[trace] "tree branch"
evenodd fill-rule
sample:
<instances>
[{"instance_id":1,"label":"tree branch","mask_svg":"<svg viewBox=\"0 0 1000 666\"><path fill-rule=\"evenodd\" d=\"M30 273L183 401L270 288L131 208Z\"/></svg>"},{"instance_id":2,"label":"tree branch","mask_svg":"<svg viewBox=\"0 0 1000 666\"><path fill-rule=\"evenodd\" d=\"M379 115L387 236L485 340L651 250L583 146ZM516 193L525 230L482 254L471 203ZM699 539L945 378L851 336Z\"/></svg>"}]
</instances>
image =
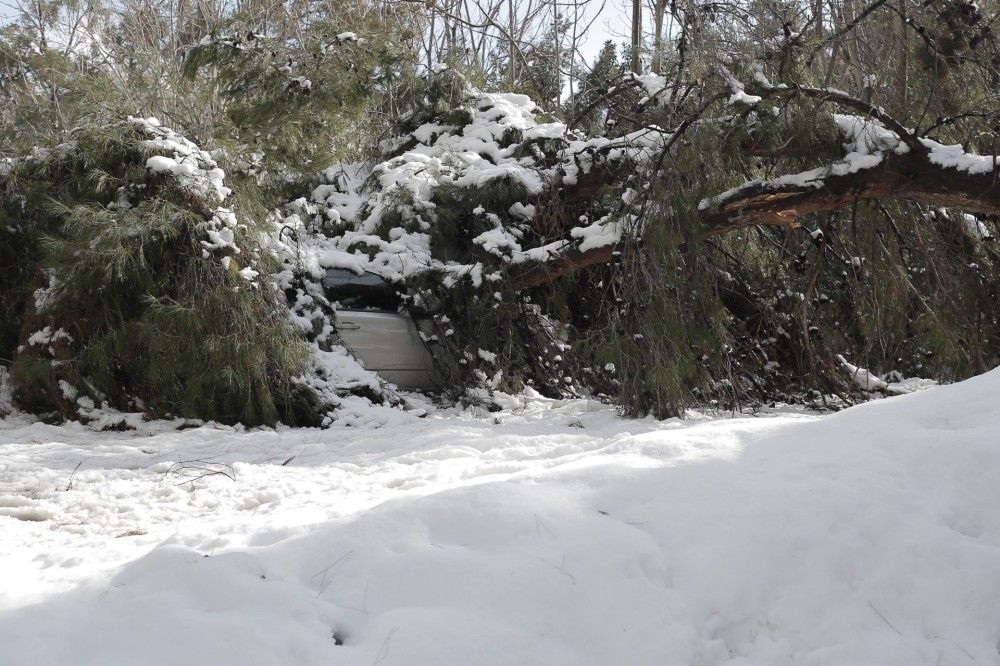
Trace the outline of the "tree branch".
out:
<instances>
[{"instance_id":1,"label":"tree branch","mask_svg":"<svg viewBox=\"0 0 1000 666\"><path fill-rule=\"evenodd\" d=\"M830 175L811 183L794 183L768 182L749 185L721 198L716 211L704 215L707 236L719 235L732 230L757 225L793 226L801 216L836 211L858 200L886 199L912 201L936 207L955 207L971 213L1000 214L1000 180L995 172L973 173L936 164L923 155L890 153L879 164L871 168L841 175Z\"/></svg>"},{"instance_id":2,"label":"tree branch","mask_svg":"<svg viewBox=\"0 0 1000 666\"><path fill-rule=\"evenodd\" d=\"M895 133L914 153L921 154L928 152L926 147L913 132L903 126L894 118L885 112L882 108L863 101L844 92L830 88L823 89L793 84L783 84L779 86L769 85L753 90L753 94L766 98L787 98L799 96L825 101L829 101L854 110L879 121L888 129Z\"/></svg>"},{"instance_id":3,"label":"tree branch","mask_svg":"<svg viewBox=\"0 0 1000 666\"><path fill-rule=\"evenodd\" d=\"M934 163L927 154L889 153L877 166L839 175L818 175L812 180L781 179L744 186L724 195L716 201L717 206L703 210L704 238L715 237L735 230L758 225L797 226L799 218L807 215L834 212L861 200L891 200L912 201L935 207L953 207L971 213L1000 215L1000 170L975 173ZM610 261L616 252L634 251L635 245L624 246L620 244L583 251L573 247L548 262L532 265L513 277L514 289L527 289L551 282L575 270Z\"/></svg>"}]
</instances>

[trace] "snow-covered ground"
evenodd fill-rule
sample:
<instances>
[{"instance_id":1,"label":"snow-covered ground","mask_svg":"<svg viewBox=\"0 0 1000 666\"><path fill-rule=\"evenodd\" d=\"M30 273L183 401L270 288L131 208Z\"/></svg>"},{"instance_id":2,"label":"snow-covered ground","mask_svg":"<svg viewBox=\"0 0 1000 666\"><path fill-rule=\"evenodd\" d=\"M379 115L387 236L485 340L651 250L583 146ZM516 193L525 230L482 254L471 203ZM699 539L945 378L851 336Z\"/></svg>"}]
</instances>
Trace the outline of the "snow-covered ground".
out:
<instances>
[{"instance_id":1,"label":"snow-covered ground","mask_svg":"<svg viewBox=\"0 0 1000 666\"><path fill-rule=\"evenodd\" d=\"M1000 370L966 382L866 404L831 416L792 414L661 422L624 420L594 402L521 399L499 414L439 411L425 418L397 417L380 427L242 432L216 427L157 433L96 433L80 426L53 427L12 418L0 423L0 665L12 666L282 665L529 665L814 664L851 665L1000 664Z\"/></svg>"}]
</instances>

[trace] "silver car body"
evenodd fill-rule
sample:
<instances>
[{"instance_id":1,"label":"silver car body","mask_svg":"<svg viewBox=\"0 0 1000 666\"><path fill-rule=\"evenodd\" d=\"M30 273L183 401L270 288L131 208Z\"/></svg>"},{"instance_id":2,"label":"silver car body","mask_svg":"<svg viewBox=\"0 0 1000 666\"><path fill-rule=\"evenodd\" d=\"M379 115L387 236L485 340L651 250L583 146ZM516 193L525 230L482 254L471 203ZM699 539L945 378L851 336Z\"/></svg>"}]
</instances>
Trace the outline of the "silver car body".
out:
<instances>
[{"instance_id":1,"label":"silver car body","mask_svg":"<svg viewBox=\"0 0 1000 666\"><path fill-rule=\"evenodd\" d=\"M442 387L435 369L433 359L422 339L415 323L411 317L398 311L398 298L391 286L379 277L369 273L359 276L346 270L330 269L323 280L329 299L338 303L336 328L343 343L365 368L373 371L403 389L434 391Z\"/></svg>"}]
</instances>

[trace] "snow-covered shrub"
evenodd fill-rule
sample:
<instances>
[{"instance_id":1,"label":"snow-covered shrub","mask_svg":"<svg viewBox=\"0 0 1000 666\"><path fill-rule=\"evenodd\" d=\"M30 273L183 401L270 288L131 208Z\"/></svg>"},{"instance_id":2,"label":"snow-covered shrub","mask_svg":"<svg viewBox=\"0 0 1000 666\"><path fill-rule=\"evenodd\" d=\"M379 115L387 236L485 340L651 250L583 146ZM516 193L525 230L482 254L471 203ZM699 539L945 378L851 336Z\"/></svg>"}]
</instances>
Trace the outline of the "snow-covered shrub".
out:
<instances>
[{"instance_id":1,"label":"snow-covered shrub","mask_svg":"<svg viewBox=\"0 0 1000 666\"><path fill-rule=\"evenodd\" d=\"M254 223L240 215L239 201L230 201L222 170L208 153L152 119L133 119L113 125L76 130L69 142L17 162L3 182L2 226L22 253L19 274L4 278L19 296L20 311L4 312L5 341L15 325L19 330L11 371L15 399L30 410L71 416L100 404L123 410L255 424L318 421L309 390L294 379L307 368L308 350L288 319L268 278L271 258L259 251Z\"/></svg>"}]
</instances>

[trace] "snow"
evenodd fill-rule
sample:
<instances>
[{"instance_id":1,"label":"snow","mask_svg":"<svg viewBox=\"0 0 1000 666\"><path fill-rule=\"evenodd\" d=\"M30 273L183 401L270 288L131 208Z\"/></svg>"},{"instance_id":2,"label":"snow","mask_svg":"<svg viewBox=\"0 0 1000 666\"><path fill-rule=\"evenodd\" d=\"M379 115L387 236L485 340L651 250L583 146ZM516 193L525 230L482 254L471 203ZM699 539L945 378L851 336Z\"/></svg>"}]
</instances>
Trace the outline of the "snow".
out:
<instances>
[{"instance_id":1,"label":"snow","mask_svg":"<svg viewBox=\"0 0 1000 666\"><path fill-rule=\"evenodd\" d=\"M62 339L70 343L73 341L73 337L61 327L53 331L51 326L45 326L44 328L34 332L30 335L27 341L28 345L32 346L36 345L41 346L45 346Z\"/></svg>"},{"instance_id":2,"label":"snow","mask_svg":"<svg viewBox=\"0 0 1000 666\"><path fill-rule=\"evenodd\" d=\"M145 165L152 176L176 178L178 183L194 196L204 199L209 206L223 202L232 192L225 184L225 174L211 155L183 136L163 126L156 117L142 118L129 117L128 122L136 126L145 139L139 141L139 147L145 151L168 154L154 154L147 158ZM232 265L233 255L241 253L237 240L240 224L235 213L229 208L218 206L212 210L212 216L197 226L203 236L200 240L204 257L216 254L226 269ZM256 279L261 273L251 266L245 266L236 271L254 288L260 286ZM124 189L114 207L129 208L131 204Z\"/></svg>"},{"instance_id":3,"label":"snow","mask_svg":"<svg viewBox=\"0 0 1000 666\"><path fill-rule=\"evenodd\" d=\"M888 383L867 369L854 365L847 361L841 354L836 357L854 383L863 390L868 391L881 391L888 389Z\"/></svg>"},{"instance_id":4,"label":"snow","mask_svg":"<svg viewBox=\"0 0 1000 666\"><path fill-rule=\"evenodd\" d=\"M754 95L749 95L743 89L735 91L728 99L727 103L731 105L735 104L754 105L761 101L761 97Z\"/></svg>"},{"instance_id":5,"label":"snow","mask_svg":"<svg viewBox=\"0 0 1000 666\"><path fill-rule=\"evenodd\" d=\"M666 77L651 73L645 74L632 74L632 80L645 90L648 98L655 99L659 102L663 102L662 98L668 90L668 82Z\"/></svg>"},{"instance_id":6,"label":"snow","mask_svg":"<svg viewBox=\"0 0 1000 666\"><path fill-rule=\"evenodd\" d=\"M730 105L741 104L751 106L755 105L760 102L762 98L755 95L746 94L744 84L735 77L725 66L719 65L718 72L726 81L732 93L726 103Z\"/></svg>"},{"instance_id":7,"label":"snow","mask_svg":"<svg viewBox=\"0 0 1000 666\"><path fill-rule=\"evenodd\" d=\"M201 240L201 244L206 252L229 251L238 254L240 250L236 243L236 230L238 223L236 216L230 209L219 207L209 220L199 225L208 240Z\"/></svg>"},{"instance_id":8,"label":"snow","mask_svg":"<svg viewBox=\"0 0 1000 666\"><path fill-rule=\"evenodd\" d=\"M499 225L494 228L486 231L471 239L473 243L482 247L486 251L497 256L501 257L520 252L521 248L516 239L508 230Z\"/></svg>"},{"instance_id":9,"label":"snow","mask_svg":"<svg viewBox=\"0 0 1000 666\"><path fill-rule=\"evenodd\" d=\"M869 117L845 114L834 114L833 119L844 139L845 149L850 153L856 153L864 155L872 155L890 152L904 154L909 151L909 147L893 132L885 127L880 123ZM839 94L847 95L841 91Z\"/></svg>"},{"instance_id":10,"label":"snow","mask_svg":"<svg viewBox=\"0 0 1000 666\"><path fill-rule=\"evenodd\" d=\"M992 235L985 223L973 215L966 213L960 213L959 218L962 227L969 237L977 241L988 240L992 239Z\"/></svg>"},{"instance_id":11,"label":"snow","mask_svg":"<svg viewBox=\"0 0 1000 666\"><path fill-rule=\"evenodd\" d=\"M770 190L780 190L787 187L810 187L816 189L822 188L825 179L837 168L843 173L847 173L850 168L850 163L836 163L829 167L820 167L798 173L784 175L768 180L756 180L748 181L741 185L700 201L698 206L699 210L707 210L724 203L734 197L748 190L759 188Z\"/></svg>"},{"instance_id":12,"label":"snow","mask_svg":"<svg viewBox=\"0 0 1000 666\"><path fill-rule=\"evenodd\" d=\"M146 167L154 174L167 173L172 173L177 164L175 160L169 157L157 155L149 158L146 163Z\"/></svg>"},{"instance_id":13,"label":"snow","mask_svg":"<svg viewBox=\"0 0 1000 666\"><path fill-rule=\"evenodd\" d=\"M571 229L570 236L581 239L579 250L583 252L593 249L618 243L622 237L622 224L619 220L604 218L584 227L575 227Z\"/></svg>"},{"instance_id":14,"label":"snow","mask_svg":"<svg viewBox=\"0 0 1000 666\"><path fill-rule=\"evenodd\" d=\"M163 127L156 117L143 118L129 117L127 121L136 126L146 138L139 143L140 148L156 154L147 159L146 166L152 174L168 174L177 177L182 184L193 192L209 201L221 202L228 197L231 191L224 183L225 174L208 152L201 149L187 138L168 128Z\"/></svg>"},{"instance_id":15,"label":"snow","mask_svg":"<svg viewBox=\"0 0 1000 666\"><path fill-rule=\"evenodd\" d=\"M78 425L55 427L13 416L0 424L0 662L23 666L70 664L103 666L391 664L699 665L997 664L1000 626L1000 485L997 480L1000 370L965 382L871 402L830 416L783 413L725 419L693 414L685 421L621 420L612 409L586 400L548 401L531 394L508 396L500 413L432 409L424 419L398 411L380 427L248 431L210 424L179 432L156 422L135 433L98 433Z\"/></svg>"},{"instance_id":16,"label":"snow","mask_svg":"<svg viewBox=\"0 0 1000 666\"><path fill-rule=\"evenodd\" d=\"M779 190L787 188L822 188L827 177L848 175L879 166L887 152L904 153L909 151L909 147L892 132L872 119L854 115L834 114L833 118L841 134L845 156L832 164L792 174L787 174L767 180L750 180L741 185L699 202L699 210L707 210L721 205L736 196L752 189Z\"/></svg>"},{"instance_id":17,"label":"snow","mask_svg":"<svg viewBox=\"0 0 1000 666\"><path fill-rule=\"evenodd\" d=\"M930 150L929 158L932 163L948 168L952 168L972 174L992 173L998 161L998 156L986 155L979 155L966 152L961 145L944 145L928 139L921 139L922 143Z\"/></svg>"}]
</instances>

